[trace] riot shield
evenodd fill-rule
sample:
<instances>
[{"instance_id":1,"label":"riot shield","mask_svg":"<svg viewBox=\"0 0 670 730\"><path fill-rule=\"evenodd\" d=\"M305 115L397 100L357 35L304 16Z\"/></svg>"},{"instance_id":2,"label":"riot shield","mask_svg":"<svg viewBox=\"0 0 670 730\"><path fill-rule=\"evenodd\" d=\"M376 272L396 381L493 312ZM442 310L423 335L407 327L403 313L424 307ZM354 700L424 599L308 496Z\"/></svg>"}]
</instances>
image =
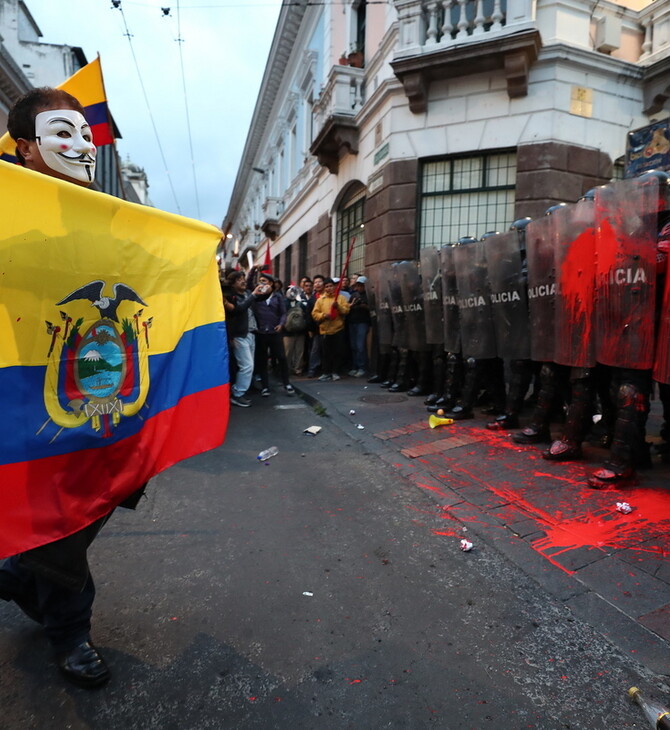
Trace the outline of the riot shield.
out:
<instances>
[{"instance_id":1,"label":"riot shield","mask_svg":"<svg viewBox=\"0 0 670 730\"><path fill-rule=\"evenodd\" d=\"M487 272L485 248L487 241L479 241L455 247L454 256L456 272L462 351L465 358L487 359L496 357L496 345Z\"/></svg>"},{"instance_id":2,"label":"riot shield","mask_svg":"<svg viewBox=\"0 0 670 730\"><path fill-rule=\"evenodd\" d=\"M653 367L654 341L654 310L656 286L656 235L658 200L658 183L653 179L644 183L634 180L625 180L596 190L596 360L602 364L623 368L646 369Z\"/></svg>"},{"instance_id":3,"label":"riot shield","mask_svg":"<svg viewBox=\"0 0 670 730\"><path fill-rule=\"evenodd\" d=\"M377 323L377 334L379 345L383 347L391 347L393 340L393 328L391 307L390 300L390 290L389 281L392 275L391 267L391 263L385 263L379 267L376 279L375 290L375 307Z\"/></svg>"},{"instance_id":4,"label":"riot shield","mask_svg":"<svg viewBox=\"0 0 670 730\"><path fill-rule=\"evenodd\" d=\"M426 351L423 292L418 267L416 261L403 261L395 264L395 272L400 284L403 310L405 315L407 346L411 351Z\"/></svg>"},{"instance_id":5,"label":"riot shield","mask_svg":"<svg viewBox=\"0 0 670 730\"><path fill-rule=\"evenodd\" d=\"M497 353L498 357L509 359L528 359L530 355L529 323L526 276L524 271L517 230L487 238L485 249Z\"/></svg>"},{"instance_id":6,"label":"riot shield","mask_svg":"<svg viewBox=\"0 0 670 730\"><path fill-rule=\"evenodd\" d=\"M662 305L658 325L655 360L653 372L653 378L660 383L666 384L670 384L670 277L666 272L664 279L665 282Z\"/></svg>"},{"instance_id":7,"label":"riot shield","mask_svg":"<svg viewBox=\"0 0 670 730\"><path fill-rule=\"evenodd\" d=\"M555 233L558 218L567 211L568 207L556 211L551 215L531 221L526 228L526 241L528 276L528 297L530 332L530 345L531 359L540 362L554 362L554 327L555 273Z\"/></svg>"},{"instance_id":8,"label":"riot shield","mask_svg":"<svg viewBox=\"0 0 670 730\"><path fill-rule=\"evenodd\" d=\"M559 215L555 222L555 252L556 274L554 361L559 364L574 367L586 368L595 366L595 206L593 200L583 200L567 209L565 215Z\"/></svg>"},{"instance_id":9,"label":"riot shield","mask_svg":"<svg viewBox=\"0 0 670 730\"><path fill-rule=\"evenodd\" d=\"M445 352L460 353L461 349L457 281L454 257L455 246L447 245L439 249L442 284L442 313L444 329L443 339Z\"/></svg>"},{"instance_id":10,"label":"riot shield","mask_svg":"<svg viewBox=\"0 0 670 730\"><path fill-rule=\"evenodd\" d=\"M426 340L427 344L442 344L444 340L444 330L442 312L442 283L440 271L440 254L439 249L432 247L426 247L421 250L420 257L420 269L424 303L424 316Z\"/></svg>"},{"instance_id":11,"label":"riot shield","mask_svg":"<svg viewBox=\"0 0 670 730\"><path fill-rule=\"evenodd\" d=\"M390 267L390 273L388 281L390 302L393 326L393 335L392 346L399 348L408 348L408 339L406 315L403 307L400 278L396 271L398 264L393 262Z\"/></svg>"}]
</instances>

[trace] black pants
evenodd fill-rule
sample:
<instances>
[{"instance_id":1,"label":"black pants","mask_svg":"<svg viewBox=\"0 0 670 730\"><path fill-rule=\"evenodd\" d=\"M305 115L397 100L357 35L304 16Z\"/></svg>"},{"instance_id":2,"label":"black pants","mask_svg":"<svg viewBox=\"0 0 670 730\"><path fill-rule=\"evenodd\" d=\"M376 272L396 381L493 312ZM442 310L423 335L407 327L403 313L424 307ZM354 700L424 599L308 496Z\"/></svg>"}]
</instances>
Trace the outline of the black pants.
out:
<instances>
[{"instance_id":1,"label":"black pants","mask_svg":"<svg viewBox=\"0 0 670 730\"><path fill-rule=\"evenodd\" d=\"M90 573L82 591L78 591L67 588L19 564L20 556L16 555L7 559L0 569L0 596L6 600L13 600L32 618L43 624L45 633L57 653L69 651L82 642L90 638L92 607L95 596L95 587Z\"/></svg>"},{"instance_id":2,"label":"black pants","mask_svg":"<svg viewBox=\"0 0 670 730\"><path fill-rule=\"evenodd\" d=\"M257 332L256 337L255 360L256 370L261 379L262 388L269 388L268 369L268 352L276 360L280 370L280 375L283 385L289 385L289 377L288 366L283 343L283 336L279 333L263 333Z\"/></svg>"},{"instance_id":3,"label":"black pants","mask_svg":"<svg viewBox=\"0 0 670 730\"><path fill-rule=\"evenodd\" d=\"M344 330L341 330L335 334L325 335L322 336L322 370L324 374L337 374L341 368L343 359L345 340Z\"/></svg>"}]
</instances>

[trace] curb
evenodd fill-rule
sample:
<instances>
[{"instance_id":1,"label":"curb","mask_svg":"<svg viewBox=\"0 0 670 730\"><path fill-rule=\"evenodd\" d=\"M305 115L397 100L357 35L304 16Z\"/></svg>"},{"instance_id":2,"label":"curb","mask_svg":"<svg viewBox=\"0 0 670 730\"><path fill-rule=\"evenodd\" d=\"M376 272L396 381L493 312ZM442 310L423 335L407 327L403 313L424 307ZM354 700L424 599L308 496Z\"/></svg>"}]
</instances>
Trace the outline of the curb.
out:
<instances>
[{"instance_id":1,"label":"curb","mask_svg":"<svg viewBox=\"0 0 670 730\"><path fill-rule=\"evenodd\" d=\"M650 671L662 676L670 676L670 646L664 639L642 625L584 583L578 576L569 575L554 567L517 533L499 519L470 502L443 481L438 486L444 497L428 489L420 490L441 507L460 505L461 518L457 515L452 516L481 541L504 556L568 609L575 617L594 628L621 651L634 657ZM418 461L413 462L366 430L351 432L352 421L333 403L307 392L294 384L300 397L313 407L322 407L333 424L352 440L361 444L369 454L377 456L418 490L418 481L425 483L436 482L433 476ZM465 515L474 519L462 520Z\"/></svg>"}]
</instances>

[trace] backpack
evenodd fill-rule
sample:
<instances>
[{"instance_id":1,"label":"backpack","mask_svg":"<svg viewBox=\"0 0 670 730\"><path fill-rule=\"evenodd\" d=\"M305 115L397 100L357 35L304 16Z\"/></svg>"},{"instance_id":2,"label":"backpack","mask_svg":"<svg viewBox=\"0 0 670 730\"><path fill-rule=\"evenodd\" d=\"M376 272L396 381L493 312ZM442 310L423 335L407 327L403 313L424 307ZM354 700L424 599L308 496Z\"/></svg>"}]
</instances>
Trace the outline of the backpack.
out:
<instances>
[{"instance_id":1,"label":"backpack","mask_svg":"<svg viewBox=\"0 0 670 730\"><path fill-rule=\"evenodd\" d=\"M285 330L289 333L295 334L304 332L306 330L307 322L304 309L300 304L296 303L289 309L285 325Z\"/></svg>"}]
</instances>

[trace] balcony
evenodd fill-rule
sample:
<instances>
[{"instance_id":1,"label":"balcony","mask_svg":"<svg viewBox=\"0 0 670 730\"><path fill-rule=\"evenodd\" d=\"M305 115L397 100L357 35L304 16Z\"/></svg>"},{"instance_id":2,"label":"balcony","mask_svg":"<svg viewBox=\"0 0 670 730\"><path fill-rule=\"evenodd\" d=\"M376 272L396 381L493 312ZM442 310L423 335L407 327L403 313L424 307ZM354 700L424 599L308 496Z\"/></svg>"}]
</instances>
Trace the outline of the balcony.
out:
<instances>
[{"instance_id":1,"label":"balcony","mask_svg":"<svg viewBox=\"0 0 670 730\"><path fill-rule=\"evenodd\" d=\"M313 107L316 136L309 151L318 158L319 163L332 173L337 174L339 167L339 161L345 154L358 154L359 130L354 118L363 105L364 97L364 69L340 65L332 68L326 85Z\"/></svg>"},{"instance_id":2,"label":"balcony","mask_svg":"<svg viewBox=\"0 0 670 730\"><path fill-rule=\"evenodd\" d=\"M638 63L644 67L644 113L651 116L659 113L665 106L670 97L670 0L656 0L640 11L640 22L644 30L644 40L642 44L642 53Z\"/></svg>"},{"instance_id":3,"label":"balcony","mask_svg":"<svg viewBox=\"0 0 670 730\"><path fill-rule=\"evenodd\" d=\"M527 95L529 67L537 58L541 45L540 35L535 25L532 0L394 0L399 19L399 45L391 66L403 85L413 113L425 113L430 82L434 80L453 78L500 69L504 70L507 80L507 89L510 99Z\"/></svg>"},{"instance_id":4,"label":"balcony","mask_svg":"<svg viewBox=\"0 0 670 730\"><path fill-rule=\"evenodd\" d=\"M266 237L273 241L277 238L280 232L280 225L279 221L284 209L284 203L282 198L274 197L268 197L262 205L263 217L263 222L260 227Z\"/></svg>"}]
</instances>

